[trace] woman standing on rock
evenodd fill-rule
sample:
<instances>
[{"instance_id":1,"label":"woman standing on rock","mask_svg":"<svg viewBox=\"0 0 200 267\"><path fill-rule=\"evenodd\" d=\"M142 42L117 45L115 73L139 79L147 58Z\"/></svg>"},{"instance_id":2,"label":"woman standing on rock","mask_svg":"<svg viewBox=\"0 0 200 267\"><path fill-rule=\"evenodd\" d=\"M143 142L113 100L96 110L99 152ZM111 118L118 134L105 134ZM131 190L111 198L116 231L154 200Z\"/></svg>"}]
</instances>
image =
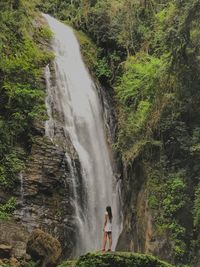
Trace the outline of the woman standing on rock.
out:
<instances>
[{"instance_id":1,"label":"woman standing on rock","mask_svg":"<svg viewBox=\"0 0 200 267\"><path fill-rule=\"evenodd\" d=\"M103 245L102 251L104 252L105 250L106 245L107 241L107 238L109 238L109 247L108 251L111 251L112 243L112 211L110 206L107 206L106 209L105 216L104 227L103 232L104 230Z\"/></svg>"}]
</instances>

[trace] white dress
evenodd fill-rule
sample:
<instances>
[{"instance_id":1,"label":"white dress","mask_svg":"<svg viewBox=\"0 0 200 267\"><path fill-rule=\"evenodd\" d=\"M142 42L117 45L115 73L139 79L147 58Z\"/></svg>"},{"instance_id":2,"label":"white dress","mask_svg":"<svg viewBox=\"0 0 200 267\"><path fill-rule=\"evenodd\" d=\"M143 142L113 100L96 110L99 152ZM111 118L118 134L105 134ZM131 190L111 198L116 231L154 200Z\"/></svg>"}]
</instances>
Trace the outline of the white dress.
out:
<instances>
[{"instance_id":1,"label":"white dress","mask_svg":"<svg viewBox=\"0 0 200 267\"><path fill-rule=\"evenodd\" d=\"M108 216L108 212L106 212L105 215L107 215L107 222L105 228L105 232L112 232L112 221L110 221Z\"/></svg>"}]
</instances>

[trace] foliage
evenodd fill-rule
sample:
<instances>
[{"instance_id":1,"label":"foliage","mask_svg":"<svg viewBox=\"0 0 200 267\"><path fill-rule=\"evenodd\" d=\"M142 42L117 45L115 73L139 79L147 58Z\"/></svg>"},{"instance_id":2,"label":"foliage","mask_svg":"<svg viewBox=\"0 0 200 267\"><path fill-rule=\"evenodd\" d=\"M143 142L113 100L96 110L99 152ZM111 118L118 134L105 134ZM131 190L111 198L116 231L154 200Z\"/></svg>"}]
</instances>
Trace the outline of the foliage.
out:
<instances>
[{"instance_id":1,"label":"foliage","mask_svg":"<svg viewBox=\"0 0 200 267\"><path fill-rule=\"evenodd\" d=\"M75 267L76 265L76 261L67 261L63 262L59 265L57 266L60 267Z\"/></svg>"},{"instance_id":2,"label":"foliage","mask_svg":"<svg viewBox=\"0 0 200 267\"><path fill-rule=\"evenodd\" d=\"M37 263L36 263L31 260L32 261L28 262L28 267L36 267L37 265Z\"/></svg>"},{"instance_id":3,"label":"foliage","mask_svg":"<svg viewBox=\"0 0 200 267\"><path fill-rule=\"evenodd\" d=\"M138 267L143 266L143 267L147 266L162 267L171 267L173 266L169 264L162 261L160 261L156 258L152 256L139 254L117 252L115 253L103 253L105 254L99 253L89 253L80 257L76 262L66 262L58 266L61 267L66 267L70 266L79 267L109 267L113 266L118 267L124 266L125 267L129 267L133 266Z\"/></svg>"},{"instance_id":4,"label":"foliage","mask_svg":"<svg viewBox=\"0 0 200 267\"><path fill-rule=\"evenodd\" d=\"M199 184L195 192L195 196L194 211L194 226L198 228L196 229L199 230L200 226L200 184Z\"/></svg>"},{"instance_id":5,"label":"foliage","mask_svg":"<svg viewBox=\"0 0 200 267\"><path fill-rule=\"evenodd\" d=\"M3 263L1 266L2 267L10 267L10 265L6 264Z\"/></svg>"},{"instance_id":6,"label":"foliage","mask_svg":"<svg viewBox=\"0 0 200 267\"><path fill-rule=\"evenodd\" d=\"M200 114L199 74L200 68L199 20L200 4L199 0L155 0L151 1L111 0L96 0L72 1L38 0L37 7L74 26L78 31L78 36L85 61L88 67L107 88L113 87L114 91L118 121L117 142L115 146L121 155L125 167L136 160L144 170L148 191L148 199L150 208L155 215L154 219L158 232L162 235L168 235L171 248L170 255L177 265L189 264L190 256L195 254L195 247L191 244L197 244L200 238L196 233L199 229L199 212L200 132L199 118ZM1 10L0 19L1 32L0 39L0 91L1 95L0 116L0 183L6 186L23 167L23 158L24 152L15 152L17 143L22 143L25 151L31 142L31 133L34 120L44 118L44 95L41 89L40 79L42 68L51 57L42 51L38 44L41 38L47 42L52 37L47 28L33 29L31 22L31 16L33 9L32 1L1 1L0 6ZM127 194L131 194L134 189L130 188Z\"/></svg>"},{"instance_id":7,"label":"foliage","mask_svg":"<svg viewBox=\"0 0 200 267\"><path fill-rule=\"evenodd\" d=\"M53 37L53 33L51 31L48 26L44 25L42 25L42 27L35 28L34 33L34 39L39 42L40 40L49 42L52 38Z\"/></svg>"},{"instance_id":8,"label":"foliage","mask_svg":"<svg viewBox=\"0 0 200 267\"><path fill-rule=\"evenodd\" d=\"M23 170L24 166L23 155L19 152L16 150L9 153L4 154L3 157L0 167L0 185L1 185L5 188L7 188L12 187L18 173Z\"/></svg>"},{"instance_id":9,"label":"foliage","mask_svg":"<svg viewBox=\"0 0 200 267\"><path fill-rule=\"evenodd\" d=\"M111 72L109 68L109 65L107 61L106 57L102 57L102 50L97 48L93 41L81 31L75 31L77 37L80 44L81 52L85 63L88 68L96 77L97 78L102 82L110 78L111 78Z\"/></svg>"},{"instance_id":10,"label":"foliage","mask_svg":"<svg viewBox=\"0 0 200 267\"><path fill-rule=\"evenodd\" d=\"M0 219L8 219L12 214L15 209L16 203L16 199L13 197L12 197L4 204L0 204Z\"/></svg>"},{"instance_id":11,"label":"foliage","mask_svg":"<svg viewBox=\"0 0 200 267\"><path fill-rule=\"evenodd\" d=\"M157 0L149 1L113 0L59 1L55 2L46 0L39 4L40 8L67 22L87 34L97 47L96 52L94 72L101 82L114 89L118 118L118 127L116 149L120 151L124 165L127 166L137 159L146 174L146 164L151 166L150 174L145 176L152 194L149 191L149 205L153 211L157 211L159 215L154 218L159 231L169 233L172 257L176 264L188 264L190 254L195 253L191 244L196 242L199 237L195 234L199 226L199 190L200 130L199 119L200 113L199 102L200 98L199 89L200 80L198 74L200 70L199 20L200 6L199 0ZM183 217L187 216L191 218L186 224ZM88 49L87 57L95 54ZM131 188L127 195L131 194Z\"/></svg>"},{"instance_id":12,"label":"foliage","mask_svg":"<svg viewBox=\"0 0 200 267\"><path fill-rule=\"evenodd\" d=\"M151 265L156 267L163 266L170 267L171 265L160 261L156 258L152 256L145 255L139 254L123 253L121 252L113 254L108 253L101 255L103 254L94 253L90 253L80 257L75 266L79 267L83 266L87 267L88 266L101 267L105 266L106 267L113 266L113 265L117 267L123 265L128 267L131 266L151 266Z\"/></svg>"},{"instance_id":13,"label":"foliage","mask_svg":"<svg viewBox=\"0 0 200 267\"><path fill-rule=\"evenodd\" d=\"M128 58L124 65L124 72L117 83L116 90L118 102L120 103L119 116L119 130L117 147L121 150L126 161L133 157L135 150L135 146L140 143L142 144L148 142L155 144L155 140L150 137L149 130L150 119L159 121L159 117L161 116L164 103L164 100L167 104L166 100L168 93L167 94L168 85L173 82L168 78L167 70L166 57L158 58L141 53L137 53L136 55ZM157 105L156 100L163 104L161 105ZM150 124L154 124L152 120ZM164 86L162 85L165 80Z\"/></svg>"},{"instance_id":14,"label":"foliage","mask_svg":"<svg viewBox=\"0 0 200 267\"><path fill-rule=\"evenodd\" d=\"M122 103L127 104L136 102L135 105L138 105L136 101L142 99L152 100L156 95L156 91L159 87L159 79L163 69L164 69L164 63L161 59L141 53L140 55L139 53L133 57L129 57L125 63L124 71L124 75L121 77L119 85L117 88L117 92L118 96Z\"/></svg>"},{"instance_id":15,"label":"foliage","mask_svg":"<svg viewBox=\"0 0 200 267\"><path fill-rule=\"evenodd\" d=\"M199 119L200 113L199 102L200 98L199 89L200 80L198 74L200 70L199 20L200 6L199 0L157 0L149 1L113 0L59 1L55 2L46 0L39 4L40 8L67 22L88 35L96 47L96 53L87 48L87 58L95 58L95 62L90 61L93 65L94 72L103 84L114 89L118 121L117 142L114 146L120 153L125 167L137 160L146 174L146 181L149 186L149 204L152 210L158 212L154 219L156 223L158 232L168 235L173 259L177 265L189 264L190 259L189 255L194 253L192 243L197 242L199 237L195 234L199 226L199 190L200 130ZM151 166L151 170L146 171L146 164ZM186 224L185 216L191 218ZM128 195L132 193L132 188L129 189Z\"/></svg>"},{"instance_id":16,"label":"foliage","mask_svg":"<svg viewBox=\"0 0 200 267\"><path fill-rule=\"evenodd\" d=\"M189 196L186 191L187 185L185 176L184 171L180 171L176 173L164 173L161 169L156 171L150 168L148 171L148 180L147 182L149 207L155 211L156 215L155 220L157 229L160 233L167 233L171 241L171 250L178 263L179 262L183 261L186 253L187 255L187 245L185 241L185 236L190 233L187 233L187 227L185 223L182 219L182 214L186 215L187 213L186 208L189 202ZM189 211L188 214L189 217Z\"/></svg>"},{"instance_id":17,"label":"foliage","mask_svg":"<svg viewBox=\"0 0 200 267\"><path fill-rule=\"evenodd\" d=\"M44 119L46 115L43 86L41 80L43 72L43 68L52 57L51 52L45 52L43 47L39 44L41 40L48 40L52 37L47 27L42 25L34 28L32 22L35 15L34 11L34 0L31 4L29 1L24 0L22 1L5 1L1 2L0 26L1 26L0 47L0 93L1 97L0 114L0 179L0 184L3 189L9 188L13 185L18 173L24 168L24 162L25 155L30 147L33 124L36 119Z\"/></svg>"},{"instance_id":18,"label":"foliage","mask_svg":"<svg viewBox=\"0 0 200 267\"><path fill-rule=\"evenodd\" d=\"M96 47L90 39L81 31L75 31L75 33L80 44L81 52L82 55L85 63L87 67L88 67L91 72L95 73L95 66L97 65L98 55L97 49Z\"/></svg>"}]
</instances>

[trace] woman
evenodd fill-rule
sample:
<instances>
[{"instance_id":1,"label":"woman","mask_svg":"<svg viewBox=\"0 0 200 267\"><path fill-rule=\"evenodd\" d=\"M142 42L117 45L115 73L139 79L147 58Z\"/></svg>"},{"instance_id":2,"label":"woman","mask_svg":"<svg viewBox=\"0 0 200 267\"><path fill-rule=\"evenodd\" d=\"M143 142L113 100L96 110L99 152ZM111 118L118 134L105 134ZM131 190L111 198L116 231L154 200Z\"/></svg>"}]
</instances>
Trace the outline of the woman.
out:
<instances>
[{"instance_id":1,"label":"woman","mask_svg":"<svg viewBox=\"0 0 200 267\"><path fill-rule=\"evenodd\" d=\"M107 242L107 238L109 238L109 247L108 251L111 251L112 243L112 211L110 206L107 206L106 209L105 216L104 227L103 232L104 230L103 246L102 251L105 251L106 244Z\"/></svg>"}]
</instances>

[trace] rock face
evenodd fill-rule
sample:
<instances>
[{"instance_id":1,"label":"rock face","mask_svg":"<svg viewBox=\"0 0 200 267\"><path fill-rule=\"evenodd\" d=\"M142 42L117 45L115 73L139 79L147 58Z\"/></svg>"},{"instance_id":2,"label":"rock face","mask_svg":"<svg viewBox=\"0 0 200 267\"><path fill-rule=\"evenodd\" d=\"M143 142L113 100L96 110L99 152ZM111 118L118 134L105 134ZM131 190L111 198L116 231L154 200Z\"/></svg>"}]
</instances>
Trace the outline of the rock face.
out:
<instances>
[{"instance_id":1,"label":"rock face","mask_svg":"<svg viewBox=\"0 0 200 267\"><path fill-rule=\"evenodd\" d=\"M123 177L123 189L122 187L124 203L123 209L124 213L123 230L118 241L117 250L138 252L141 253L149 253L154 255L162 259L168 260L171 262L172 260L167 236L161 235L156 231L154 224L153 218L155 218L155 215L148 205L148 200L146 186L146 179L145 174L142 167L139 162L135 161L133 163L127 166L124 166Z\"/></svg>"},{"instance_id":2,"label":"rock face","mask_svg":"<svg viewBox=\"0 0 200 267\"><path fill-rule=\"evenodd\" d=\"M15 217L27 230L30 234L35 228L43 229L59 239L63 248L63 254L67 256L73 253L75 227L73 224L74 209L70 200L73 196L73 192L71 179L70 168L65 156L66 151L70 149L70 144L66 145L67 141L59 132L61 145L53 143L46 137L37 135L33 144L30 156L27 160L27 167L19 181L18 190L15 194L18 194L18 204L17 209L15 212ZM74 156L74 162L79 170L79 162L74 151L71 150L70 155Z\"/></svg>"},{"instance_id":3,"label":"rock face","mask_svg":"<svg viewBox=\"0 0 200 267\"><path fill-rule=\"evenodd\" d=\"M32 232L32 233L28 241L27 246L27 253L31 255L31 256L34 261L38 262L39 266L44 267L52 267L56 266L57 261L61 253L61 245L59 241L48 234L38 229L37 229Z\"/></svg>"},{"instance_id":4,"label":"rock face","mask_svg":"<svg viewBox=\"0 0 200 267\"><path fill-rule=\"evenodd\" d=\"M58 123L55 127L55 133L56 137L54 143L44 135L44 124L38 123L35 126L35 138L29 155L26 161L26 169L19 176L13 196L17 199L17 203L12 222L6 222L0 221L0 242L13 246L12 253L14 257L21 258L26 252L26 246L27 238L34 229L39 228L46 231L59 240L62 245L62 256L68 256L73 254L75 239L76 227L74 224L74 208L71 200L73 196L72 179L70 167L65 155L66 151L70 156L72 161L77 171L77 176L81 178L79 161L77 155L72 146L69 140L62 131L62 127ZM3 196L6 198L6 194Z\"/></svg>"},{"instance_id":5,"label":"rock face","mask_svg":"<svg viewBox=\"0 0 200 267\"><path fill-rule=\"evenodd\" d=\"M100 267L104 266L109 267L133 267L131 266L138 267L171 267L173 266L165 262L161 261L156 258L152 256L139 254L127 253L117 252L119 253L104 253L106 254L98 253L89 253L85 255L80 257L77 261L78 262L67 262L61 265L63 267Z\"/></svg>"},{"instance_id":6,"label":"rock face","mask_svg":"<svg viewBox=\"0 0 200 267\"><path fill-rule=\"evenodd\" d=\"M13 248L11 250L10 256L13 255L16 257L20 257L25 254L26 250L26 241L27 243L29 233L28 232L25 227L24 228L21 224L14 221L0 221L0 244L9 244L9 247ZM1 255L0 258L2 258Z\"/></svg>"},{"instance_id":7,"label":"rock face","mask_svg":"<svg viewBox=\"0 0 200 267\"><path fill-rule=\"evenodd\" d=\"M15 258L13 257L11 258L9 264L10 262L10 267L21 267L21 266L20 262Z\"/></svg>"}]
</instances>

